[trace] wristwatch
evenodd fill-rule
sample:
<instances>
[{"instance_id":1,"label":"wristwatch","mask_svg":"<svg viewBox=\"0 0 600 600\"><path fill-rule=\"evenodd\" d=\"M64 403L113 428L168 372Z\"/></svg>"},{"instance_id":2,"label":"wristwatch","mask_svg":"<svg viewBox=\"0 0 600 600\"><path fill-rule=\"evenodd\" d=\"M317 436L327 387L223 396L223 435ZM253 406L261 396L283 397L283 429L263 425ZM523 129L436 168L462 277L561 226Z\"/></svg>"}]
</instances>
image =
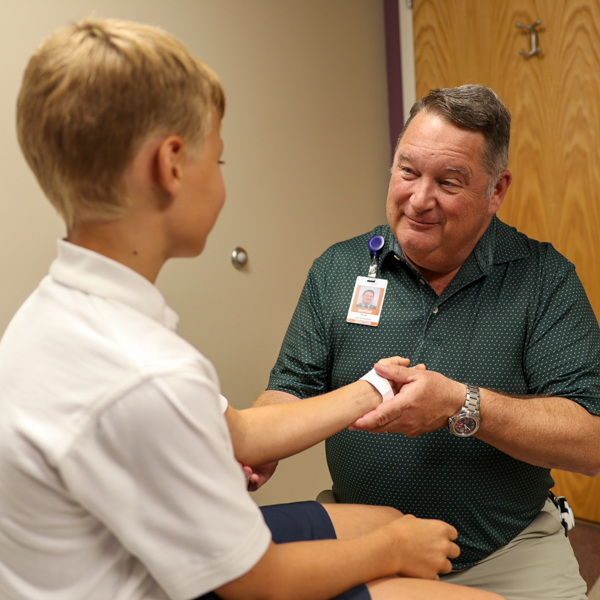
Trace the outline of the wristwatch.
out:
<instances>
[{"instance_id":1,"label":"wristwatch","mask_svg":"<svg viewBox=\"0 0 600 600\"><path fill-rule=\"evenodd\" d=\"M464 405L458 413L449 418L448 425L450 433L459 437L467 437L471 436L478 431L480 424L480 391L477 386L466 384L466 399Z\"/></svg>"}]
</instances>

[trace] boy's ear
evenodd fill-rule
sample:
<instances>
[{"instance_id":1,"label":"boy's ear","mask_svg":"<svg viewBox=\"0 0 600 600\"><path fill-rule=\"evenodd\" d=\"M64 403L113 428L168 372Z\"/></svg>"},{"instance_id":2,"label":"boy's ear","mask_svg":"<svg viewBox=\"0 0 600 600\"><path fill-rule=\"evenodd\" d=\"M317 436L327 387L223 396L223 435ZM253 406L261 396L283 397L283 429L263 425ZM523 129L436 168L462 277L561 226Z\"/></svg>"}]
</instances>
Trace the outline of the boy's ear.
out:
<instances>
[{"instance_id":1,"label":"boy's ear","mask_svg":"<svg viewBox=\"0 0 600 600\"><path fill-rule=\"evenodd\" d=\"M170 135L162 140L157 150L157 176L159 185L172 197L176 196L180 190L183 164L183 153L184 143L181 137L176 135Z\"/></svg>"}]
</instances>

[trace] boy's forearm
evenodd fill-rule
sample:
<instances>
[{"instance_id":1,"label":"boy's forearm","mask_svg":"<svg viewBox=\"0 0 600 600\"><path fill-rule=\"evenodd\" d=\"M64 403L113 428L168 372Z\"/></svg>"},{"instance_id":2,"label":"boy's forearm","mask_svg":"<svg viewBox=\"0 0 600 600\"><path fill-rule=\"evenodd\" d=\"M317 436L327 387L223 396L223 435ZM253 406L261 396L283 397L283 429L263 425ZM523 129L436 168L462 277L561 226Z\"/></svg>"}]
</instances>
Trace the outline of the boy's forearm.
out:
<instances>
[{"instance_id":1,"label":"boy's forearm","mask_svg":"<svg viewBox=\"0 0 600 600\"><path fill-rule=\"evenodd\" d=\"M254 407L290 402L294 401L298 401L300 398L289 393L277 390L266 390L259 395L253 404Z\"/></svg>"},{"instance_id":2,"label":"boy's forearm","mask_svg":"<svg viewBox=\"0 0 600 600\"><path fill-rule=\"evenodd\" d=\"M331 598L359 584L394 575L431 580L437 580L440 573L449 573L452 565L449 559L457 557L461 551L453 541L458 536L455 528L441 521L417 519L413 516L406 516L392 520L364 535L340 540L309 541L271 545L265 554L249 572L216 591L226 600L251 600L258 599L315 600Z\"/></svg>"},{"instance_id":3,"label":"boy's forearm","mask_svg":"<svg viewBox=\"0 0 600 600\"><path fill-rule=\"evenodd\" d=\"M236 581L227 584L216 591L225 600L274 600L284 598L288 600L325 600L336 596L348 589L360 584L392 574L386 555L392 551L392 545L383 531L377 531L370 535L350 540L327 540L290 543L278 545L272 544L267 552L255 567Z\"/></svg>"},{"instance_id":4,"label":"boy's forearm","mask_svg":"<svg viewBox=\"0 0 600 600\"><path fill-rule=\"evenodd\" d=\"M226 414L232 437L236 459L246 465L253 466L275 461L294 454L312 446L336 433L364 414L377 406L381 401L381 396L372 385L362 380L318 397L283 404L265 405L240 411L236 411L230 407Z\"/></svg>"}]
</instances>

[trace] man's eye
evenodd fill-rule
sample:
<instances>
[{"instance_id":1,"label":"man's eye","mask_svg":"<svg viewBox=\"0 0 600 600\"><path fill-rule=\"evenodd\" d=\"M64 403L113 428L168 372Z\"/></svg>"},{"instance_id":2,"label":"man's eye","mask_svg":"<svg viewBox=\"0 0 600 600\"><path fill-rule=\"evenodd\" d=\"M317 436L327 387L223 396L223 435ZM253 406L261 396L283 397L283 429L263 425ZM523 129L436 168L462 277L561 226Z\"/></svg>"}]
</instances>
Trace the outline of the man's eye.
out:
<instances>
[{"instance_id":1,"label":"man's eye","mask_svg":"<svg viewBox=\"0 0 600 600\"><path fill-rule=\"evenodd\" d=\"M411 168L403 166L400 168L403 173L410 175L414 174L414 172Z\"/></svg>"}]
</instances>

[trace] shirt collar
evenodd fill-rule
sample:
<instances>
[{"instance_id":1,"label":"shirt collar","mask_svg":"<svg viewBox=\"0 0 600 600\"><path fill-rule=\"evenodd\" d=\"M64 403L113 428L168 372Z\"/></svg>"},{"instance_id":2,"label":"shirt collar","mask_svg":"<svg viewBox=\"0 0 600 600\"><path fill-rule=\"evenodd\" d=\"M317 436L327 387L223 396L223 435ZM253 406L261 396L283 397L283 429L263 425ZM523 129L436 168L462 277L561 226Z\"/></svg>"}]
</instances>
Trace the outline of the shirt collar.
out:
<instances>
[{"instance_id":1,"label":"shirt collar","mask_svg":"<svg viewBox=\"0 0 600 600\"><path fill-rule=\"evenodd\" d=\"M160 323L171 330L175 330L179 319L178 315L169 307L159 289L140 274L120 263L98 253L63 240L58 240L58 258L54 260L50 268L50 276L60 284L124 304Z\"/></svg>"},{"instance_id":2,"label":"shirt collar","mask_svg":"<svg viewBox=\"0 0 600 600\"><path fill-rule=\"evenodd\" d=\"M494 263L495 236L496 222L495 217L493 217L490 223L481 237L473 250L472 255L475 259L481 271L486 274L490 271Z\"/></svg>"},{"instance_id":3,"label":"shirt collar","mask_svg":"<svg viewBox=\"0 0 600 600\"><path fill-rule=\"evenodd\" d=\"M494 264L499 264L527 257L530 252L526 242L526 237L501 221L494 215L488 227L476 245L472 253L464 264L475 262L482 274L488 274ZM390 253L394 254L403 262L408 263L405 258L400 245L388 226L384 236L388 250L384 253L383 260Z\"/></svg>"}]
</instances>

